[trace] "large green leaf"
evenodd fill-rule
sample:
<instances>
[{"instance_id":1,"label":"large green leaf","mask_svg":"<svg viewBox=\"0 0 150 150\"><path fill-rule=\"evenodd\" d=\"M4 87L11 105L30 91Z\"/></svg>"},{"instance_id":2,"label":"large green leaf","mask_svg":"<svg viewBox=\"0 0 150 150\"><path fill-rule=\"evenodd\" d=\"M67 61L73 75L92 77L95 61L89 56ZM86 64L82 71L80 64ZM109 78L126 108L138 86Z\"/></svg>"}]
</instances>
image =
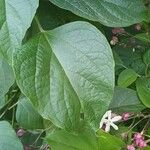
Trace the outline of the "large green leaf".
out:
<instances>
[{"instance_id":1,"label":"large green leaf","mask_svg":"<svg viewBox=\"0 0 150 150\"><path fill-rule=\"evenodd\" d=\"M105 150L121 150L125 148L125 144L122 140L117 137L113 136L108 133L105 132L101 130L100 129L97 133L99 146L99 150L102 150L100 149Z\"/></svg>"},{"instance_id":2,"label":"large green leaf","mask_svg":"<svg viewBox=\"0 0 150 150\"><path fill-rule=\"evenodd\" d=\"M132 69L127 69L123 70L119 75L118 80L118 86L123 87L127 87L133 83L135 80L136 82L136 80L138 76L138 74Z\"/></svg>"},{"instance_id":3,"label":"large green leaf","mask_svg":"<svg viewBox=\"0 0 150 150\"><path fill-rule=\"evenodd\" d=\"M9 123L5 121L0 121L0 150L23 150L23 147L21 143L17 137L16 134Z\"/></svg>"},{"instance_id":4,"label":"large green leaf","mask_svg":"<svg viewBox=\"0 0 150 150\"><path fill-rule=\"evenodd\" d=\"M136 91L128 88L115 87L115 90L113 100L111 101L110 108L111 109L116 112L118 113L129 112L139 112L145 108L144 106L139 99L137 95Z\"/></svg>"},{"instance_id":5,"label":"large green leaf","mask_svg":"<svg viewBox=\"0 0 150 150\"><path fill-rule=\"evenodd\" d=\"M103 24L107 26L115 27L124 26L128 26L132 24L140 22L148 19L148 15L147 14L144 5L141 0L96 0L50 0L51 2L60 7L65 9L69 10L74 13L85 18L90 19L88 20L98 21Z\"/></svg>"},{"instance_id":6,"label":"large green leaf","mask_svg":"<svg viewBox=\"0 0 150 150\"><path fill-rule=\"evenodd\" d=\"M136 86L138 94L140 98L144 105L150 108L150 78L142 77L138 79L136 83Z\"/></svg>"},{"instance_id":7,"label":"large green leaf","mask_svg":"<svg viewBox=\"0 0 150 150\"><path fill-rule=\"evenodd\" d=\"M4 106L5 102L5 95L8 91L10 87L11 87L14 82L14 77L12 69L8 64L9 63L5 62L1 57L0 59L0 108L2 108Z\"/></svg>"},{"instance_id":8,"label":"large green leaf","mask_svg":"<svg viewBox=\"0 0 150 150\"><path fill-rule=\"evenodd\" d=\"M43 120L42 118L36 111L33 107L31 102L25 97L21 97L19 100L17 107L16 115L16 119L20 126L26 129L39 129L43 128Z\"/></svg>"},{"instance_id":9,"label":"large green leaf","mask_svg":"<svg viewBox=\"0 0 150 150\"><path fill-rule=\"evenodd\" d=\"M112 98L114 83L114 63L111 49L106 39L95 27L88 23L82 22L75 22L60 27L51 31L41 33L32 39L14 54L13 65L17 80L17 82L22 91L32 102L43 117L49 119L57 126L70 129L76 129L79 123L80 109L80 104L79 100L83 103L83 110L85 114L85 118L97 129L99 126L99 120L107 109Z\"/></svg>"},{"instance_id":10,"label":"large green leaf","mask_svg":"<svg viewBox=\"0 0 150 150\"><path fill-rule=\"evenodd\" d=\"M39 3L38 0L0 0L0 41L0 52L10 63L11 61L12 53L13 49L19 46L21 46L20 45L25 34L31 23L32 19L33 18Z\"/></svg>"},{"instance_id":11,"label":"large green leaf","mask_svg":"<svg viewBox=\"0 0 150 150\"><path fill-rule=\"evenodd\" d=\"M48 143L53 150L61 150L59 149L64 150L99 150L98 147L97 139L94 133L89 130L82 131L78 134L72 134L62 130L58 131L56 131L48 135L47 138L46 137Z\"/></svg>"}]
</instances>

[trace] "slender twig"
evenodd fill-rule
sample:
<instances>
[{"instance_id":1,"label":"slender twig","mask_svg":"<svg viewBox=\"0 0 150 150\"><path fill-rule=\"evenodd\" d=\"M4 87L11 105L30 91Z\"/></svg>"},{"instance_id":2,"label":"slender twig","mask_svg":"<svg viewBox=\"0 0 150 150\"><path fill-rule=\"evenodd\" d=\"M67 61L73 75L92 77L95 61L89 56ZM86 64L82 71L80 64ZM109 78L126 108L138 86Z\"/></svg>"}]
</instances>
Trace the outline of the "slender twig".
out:
<instances>
[{"instance_id":1,"label":"slender twig","mask_svg":"<svg viewBox=\"0 0 150 150\"><path fill-rule=\"evenodd\" d=\"M146 129L149 127L150 121L150 117L148 120L141 133L143 133L141 134L145 133Z\"/></svg>"}]
</instances>

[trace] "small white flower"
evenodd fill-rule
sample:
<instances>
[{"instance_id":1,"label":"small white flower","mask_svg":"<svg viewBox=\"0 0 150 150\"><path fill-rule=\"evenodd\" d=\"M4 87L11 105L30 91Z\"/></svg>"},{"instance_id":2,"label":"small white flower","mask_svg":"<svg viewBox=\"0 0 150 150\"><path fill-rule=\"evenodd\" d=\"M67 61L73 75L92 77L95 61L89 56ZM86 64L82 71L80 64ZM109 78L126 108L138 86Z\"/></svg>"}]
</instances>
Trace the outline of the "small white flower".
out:
<instances>
[{"instance_id":1,"label":"small white flower","mask_svg":"<svg viewBox=\"0 0 150 150\"><path fill-rule=\"evenodd\" d=\"M116 122L122 119L122 117L118 115L119 116L114 116L114 118L111 110L108 110L103 116L100 122L100 128L104 127L102 126L105 125L105 131L107 132L111 131L110 130L111 125L115 130L118 130L118 126L113 123Z\"/></svg>"}]
</instances>

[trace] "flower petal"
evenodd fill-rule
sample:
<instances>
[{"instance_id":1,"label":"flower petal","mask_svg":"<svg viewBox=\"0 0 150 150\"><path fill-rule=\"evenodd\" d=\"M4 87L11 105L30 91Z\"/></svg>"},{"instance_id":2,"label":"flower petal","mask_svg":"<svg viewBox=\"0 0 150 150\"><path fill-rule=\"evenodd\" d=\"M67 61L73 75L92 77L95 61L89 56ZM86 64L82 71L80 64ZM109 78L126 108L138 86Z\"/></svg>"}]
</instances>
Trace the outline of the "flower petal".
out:
<instances>
[{"instance_id":1,"label":"flower petal","mask_svg":"<svg viewBox=\"0 0 150 150\"><path fill-rule=\"evenodd\" d=\"M103 119L100 121L100 125L99 128L103 128L102 127L105 123L106 125L107 119Z\"/></svg>"},{"instance_id":2,"label":"flower petal","mask_svg":"<svg viewBox=\"0 0 150 150\"><path fill-rule=\"evenodd\" d=\"M110 123L108 121L106 125L105 131L108 132L110 131Z\"/></svg>"},{"instance_id":3,"label":"flower petal","mask_svg":"<svg viewBox=\"0 0 150 150\"><path fill-rule=\"evenodd\" d=\"M112 111L110 110L107 111L108 120L111 120L111 115Z\"/></svg>"},{"instance_id":4,"label":"flower petal","mask_svg":"<svg viewBox=\"0 0 150 150\"><path fill-rule=\"evenodd\" d=\"M116 130L118 130L118 126L116 125L112 122L109 124Z\"/></svg>"},{"instance_id":5,"label":"flower petal","mask_svg":"<svg viewBox=\"0 0 150 150\"><path fill-rule=\"evenodd\" d=\"M121 120L122 118L122 116L116 116L110 120L113 122L116 122Z\"/></svg>"},{"instance_id":6,"label":"flower petal","mask_svg":"<svg viewBox=\"0 0 150 150\"><path fill-rule=\"evenodd\" d=\"M107 111L103 116L102 119L106 119L108 116L109 115L111 114L111 110Z\"/></svg>"}]
</instances>

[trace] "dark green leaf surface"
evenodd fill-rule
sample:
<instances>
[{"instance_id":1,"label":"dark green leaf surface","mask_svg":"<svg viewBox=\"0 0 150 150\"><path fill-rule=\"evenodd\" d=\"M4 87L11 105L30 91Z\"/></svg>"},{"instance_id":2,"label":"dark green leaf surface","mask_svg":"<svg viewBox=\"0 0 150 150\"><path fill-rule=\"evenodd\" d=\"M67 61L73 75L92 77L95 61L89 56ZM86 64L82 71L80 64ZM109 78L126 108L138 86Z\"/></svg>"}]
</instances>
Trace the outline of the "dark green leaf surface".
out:
<instances>
[{"instance_id":1,"label":"dark green leaf surface","mask_svg":"<svg viewBox=\"0 0 150 150\"><path fill-rule=\"evenodd\" d=\"M145 108L144 106L139 99L135 90L134 90L127 88L116 87L115 90L113 99L110 105L110 109L111 109L116 112L118 113L129 112L139 112Z\"/></svg>"},{"instance_id":2,"label":"dark green leaf surface","mask_svg":"<svg viewBox=\"0 0 150 150\"><path fill-rule=\"evenodd\" d=\"M16 134L9 123L5 121L0 121L0 150L23 150L23 147L21 143L17 137Z\"/></svg>"},{"instance_id":3,"label":"dark green leaf surface","mask_svg":"<svg viewBox=\"0 0 150 150\"><path fill-rule=\"evenodd\" d=\"M2 108L4 106L5 102L5 95L9 90L10 86L11 87L15 80L14 77L12 69L8 64L9 63L5 62L1 57L0 59L0 108Z\"/></svg>"},{"instance_id":4,"label":"dark green leaf surface","mask_svg":"<svg viewBox=\"0 0 150 150\"><path fill-rule=\"evenodd\" d=\"M95 0L50 0L51 2L60 7L65 9L69 10L74 13L85 18L90 19L88 20L98 21L103 24L107 26L115 27L124 26L128 26L136 23L144 21L142 20L147 20L148 18L146 11L146 9L143 4L142 1L138 0L99 0L101 1Z\"/></svg>"},{"instance_id":5,"label":"dark green leaf surface","mask_svg":"<svg viewBox=\"0 0 150 150\"><path fill-rule=\"evenodd\" d=\"M20 126L26 129L39 129L43 128L43 120L42 118L36 111L33 107L31 102L25 97L21 97L19 100L17 107L16 115L16 119Z\"/></svg>"},{"instance_id":6,"label":"dark green leaf surface","mask_svg":"<svg viewBox=\"0 0 150 150\"><path fill-rule=\"evenodd\" d=\"M123 63L123 62L119 56L114 50L113 52L113 56L115 61L115 65L118 66L124 66Z\"/></svg>"},{"instance_id":7,"label":"dark green leaf surface","mask_svg":"<svg viewBox=\"0 0 150 150\"><path fill-rule=\"evenodd\" d=\"M148 67L150 64L150 49L146 51L143 56L143 61Z\"/></svg>"},{"instance_id":8,"label":"dark green leaf surface","mask_svg":"<svg viewBox=\"0 0 150 150\"><path fill-rule=\"evenodd\" d=\"M98 147L97 139L96 138L95 134L88 130L87 131L83 131L78 134L72 134L65 131L55 131L55 132L48 135L46 139L47 139L48 144L50 145L53 150L60 150L60 147L63 150L99 150Z\"/></svg>"},{"instance_id":9,"label":"dark green leaf surface","mask_svg":"<svg viewBox=\"0 0 150 150\"><path fill-rule=\"evenodd\" d=\"M142 77L143 78L139 78L136 83L136 86L138 94L140 98L144 105L150 108L150 78Z\"/></svg>"},{"instance_id":10,"label":"dark green leaf surface","mask_svg":"<svg viewBox=\"0 0 150 150\"><path fill-rule=\"evenodd\" d=\"M118 80L118 86L123 87L127 87L133 83L135 80L136 82L136 80L138 76L138 74L132 69L127 69L123 70L119 75Z\"/></svg>"},{"instance_id":11,"label":"dark green leaf surface","mask_svg":"<svg viewBox=\"0 0 150 150\"><path fill-rule=\"evenodd\" d=\"M144 75L145 67L145 65L143 61L143 58L142 58L144 50L142 49L134 49L129 47L117 46L119 45L115 46L113 50L117 53L123 62L124 66L128 67L126 68L130 68L132 69L136 72L141 75Z\"/></svg>"},{"instance_id":12,"label":"dark green leaf surface","mask_svg":"<svg viewBox=\"0 0 150 150\"><path fill-rule=\"evenodd\" d=\"M25 34L31 23L32 19L33 18L39 3L38 0L0 0L0 53L10 62L11 62L12 56L12 52L16 47L20 46L20 45Z\"/></svg>"},{"instance_id":13,"label":"dark green leaf surface","mask_svg":"<svg viewBox=\"0 0 150 150\"><path fill-rule=\"evenodd\" d=\"M18 84L22 91L32 102L39 112L43 117L52 121L58 127L70 129L76 129L79 124L80 110L80 104L79 99L82 103L84 108L85 118L91 123L94 128L98 129L100 119L108 107L113 95L114 79L114 63L111 49L105 37L94 27L91 24L83 22L75 22L60 27L54 30L48 32L44 32L36 36L22 47L14 56L14 64L13 64Z\"/></svg>"},{"instance_id":14,"label":"dark green leaf surface","mask_svg":"<svg viewBox=\"0 0 150 150\"><path fill-rule=\"evenodd\" d=\"M150 35L145 33L142 33L135 35L136 38L144 42L149 43L150 43Z\"/></svg>"}]
</instances>

